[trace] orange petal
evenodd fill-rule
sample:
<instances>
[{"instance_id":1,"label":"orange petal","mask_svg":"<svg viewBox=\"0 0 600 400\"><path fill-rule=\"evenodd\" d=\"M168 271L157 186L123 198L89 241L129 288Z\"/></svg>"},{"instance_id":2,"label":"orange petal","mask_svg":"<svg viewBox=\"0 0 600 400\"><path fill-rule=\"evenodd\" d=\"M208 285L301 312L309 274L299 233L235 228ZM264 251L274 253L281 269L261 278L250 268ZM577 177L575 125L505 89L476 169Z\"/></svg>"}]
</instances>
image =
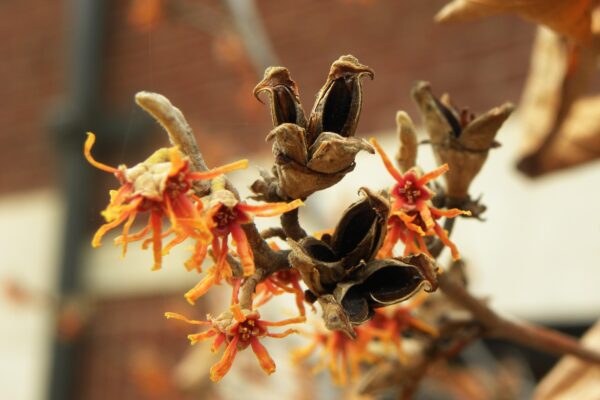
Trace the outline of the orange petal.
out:
<instances>
[{"instance_id":1,"label":"orange petal","mask_svg":"<svg viewBox=\"0 0 600 400\"><path fill-rule=\"evenodd\" d=\"M154 264L152 268L153 271L161 268L162 264L162 214L156 211L152 211L151 216L151 222L153 231L153 235L152 240L153 246Z\"/></svg>"},{"instance_id":2,"label":"orange petal","mask_svg":"<svg viewBox=\"0 0 600 400\"><path fill-rule=\"evenodd\" d=\"M104 224L97 230L92 240L92 247L97 247L101 246L101 240L104 235L109 231L113 229L119 225L127 219L132 211L125 211L114 220L110 223Z\"/></svg>"},{"instance_id":3,"label":"orange petal","mask_svg":"<svg viewBox=\"0 0 600 400\"><path fill-rule=\"evenodd\" d=\"M468 211L462 210L456 208L450 209L444 209L432 208L431 210L434 215L440 217L453 218L462 215L470 216L472 212Z\"/></svg>"},{"instance_id":4,"label":"orange petal","mask_svg":"<svg viewBox=\"0 0 600 400\"><path fill-rule=\"evenodd\" d=\"M246 212L251 213L257 216L264 217L268 217L280 215L295 209L305 204L299 198L293 201L288 203L285 202L269 203L258 205L252 205L244 203L238 204L239 208Z\"/></svg>"},{"instance_id":5,"label":"orange petal","mask_svg":"<svg viewBox=\"0 0 600 400\"><path fill-rule=\"evenodd\" d=\"M242 265L244 276L250 276L255 272L255 268L252 251L249 244L246 236L239 224L231 224L230 228L230 232L234 241L236 245L237 252L240 258L240 261Z\"/></svg>"},{"instance_id":6,"label":"orange petal","mask_svg":"<svg viewBox=\"0 0 600 400\"><path fill-rule=\"evenodd\" d=\"M260 320L260 324L264 326L283 326L291 324L300 323L306 322L306 318L307 317L301 316L293 318L284 320L276 322L266 321Z\"/></svg>"},{"instance_id":7,"label":"orange petal","mask_svg":"<svg viewBox=\"0 0 600 400\"><path fill-rule=\"evenodd\" d=\"M218 351L222 344L225 340L226 339L226 335L222 333L220 333L215 339L212 344L210 349L212 353Z\"/></svg>"},{"instance_id":8,"label":"orange petal","mask_svg":"<svg viewBox=\"0 0 600 400\"><path fill-rule=\"evenodd\" d=\"M382 159L385 167L395 180L399 182L403 181L403 176L393 165L391 161L381 147L374 137L371 137L369 141L375 148L378 153Z\"/></svg>"},{"instance_id":9,"label":"orange petal","mask_svg":"<svg viewBox=\"0 0 600 400\"><path fill-rule=\"evenodd\" d=\"M194 305L196 300L205 294L215 283L215 276L212 269L196 286L183 295L190 304Z\"/></svg>"},{"instance_id":10,"label":"orange petal","mask_svg":"<svg viewBox=\"0 0 600 400\"><path fill-rule=\"evenodd\" d=\"M186 166L186 161L181 157L181 153L177 147L172 147L168 149L169 159L171 163L171 168L168 174L169 178L176 175Z\"/></svg>"},{"instance_id":11,"label":"orange petal","mask_svg":"<svg viewBox=\"0 0 600 400\"><path fill-rule=\"evenodd\" d=\"M423 236L417 235L416 234L416 239L418 244L418 248L420 251L421 252L429 256L431 256L426 244L424 241Z\"/></svg>"},{"instance_id":12,"label":"orange petal","mask_svg":"<svg viewBox=\"0 0 600 400\"><path fill-rule=\"evenodd\" d=\"M434 228L434 230L437 235L444 244L445 245L450 248L453 260L457 260L460 259L460 254L456 246L448 237L445 230L440 226L437 223Z\"/></svg>"},{"instance_id":13,"label":"orange petal","mask_svg":"<svg viewBox=\"0 0 600 400\"><path fill-rule=\"evenodd\" d=\"M204 332L193 334L188 335L188 339L189 339L192 345L193 345L201 341L207 340L208 339L216 335L218 333L214 328Z\"/></svg>"},{"instance_id":14,"label":"orange petal","mask_svg":"<svg viewBox=\"0 0 600 400\"><path fill-rule=\"evenodd\" d=\"M410 326L423 332L430 334L430 335L435 337L439 336L439 330L435 327L432 326L417 318L413 317L409 317L409 322Z\"/></svg>"},{"instance_id":15,"label":"orange petal","mask_svg":"<svg viewBox=\"0 0 600 400\"><path fill-rule=\"evenodd\" d=\"M218 167L216 167L210 170L201 172L193 172L189 173L186 177L193 180L203 180L212 179L218 176L235 170L247 168L248 164L248 159L243 159L238 161Z\"/></svg>"},{"instance_id":16,"label":"orange petal","mask_svg":"<svg viewBox=\"0 0 600 400\"><path fill-rule=\"evenodd\" d=\"M202 272L202 265L206 256L208 248L207 244L199 240L195 243L194 254L185 262L185 266L188 271L195 269L198 273Z\"/></svg>"},{"instance_id":17,"label":"orange petal","mask_svg":"<svg viewBox=\"0 0 600 400\"><path fill-rule=\"evenodd\" d=\"M449 167L447 163L445 163L439 167L423 175L418 179L418 183L419 185L423 185L436 178L443 174L449 170Z\"/></svg>"},{"instance_id":18,"label":"orange petal","mask_svg":"<svg viewBox=\"0 0 600 400\"><path fill-rule=\"evenodd\" d=\"M165 312L164 315L167 319L174 319L179 320L185 322L189 324L207 326L212 324L208 321L205 321L188 319L188 318L180 314L172 312Z\"/></svg>"},{"instance_id":19,"label":"orange petal","mask_svg":"<svg viewBox=\"0 0 600 400\"><path fill-rule=\"evenodd\" d=\"M180 232L163 248L162 252L163 256L168 254L172 248L186 240L189 236L184 232Z\"/></svg>"},{"instance_id":20,"label":"orange petal","mask_svg":"<svg viewBox=\"0 0 600 400\"><path fill-rule=\"evenodd\" d=\"M255 309L262 306L263 305L273 298L273 293L271 292L263 292L255 298L253 304L253 308Z\"/></svg>"},{"instance_id":21,"label":"orange petal","mask_svg":"<svg viewBox=\"0 0 600 400\"><path fill-rule=\"evenodd\" d=\"M283 332L279 333L274 333L268 332L267 335L268 337L277 338L284 338L290 335L291 334L298 333L298 330L296 329L288 329Z\"/></svg>"},{"instance_id":22,"label":"orange petal","mask_svg":"<svg viewBox=\"0 0 600 400\"><path fill-rule=\"evenodd\" d=\"M393 223L388 231L386 235L383 243L378 253L378 258L388 258L393 256L393 250L400 237L400 227L398 223Z\"/></svg>"},{"instance_id":23,"label":"orange petal","mask_svg":"<svg viewBox=\"0 0 600 400\"><path fill-rule=\"evenodd\" d=\"M242 311L239 304L237 303L230 306L230 310L232 313L235 320L239 323L246 321L246 317Z\"/></svg>"},{"instance_id":24,"label":"orange petal","mask_svg":"<svg viewBox=\"0 0 600 400\"><path fill-rule=\"evenodd\" d=\"M425 235L425 233L420 226L412 223L416 217L416 215L410 216L408 214L401 212L400 211L397 215L407 228L417 233L422 236L423 235Z\"/></svg>"},{"instance_id":25,"label":"orange petal","mask_svg":"<svg viewBox=\"0 0 600 400\"><path fill-rule=\"evenodd\" d=\"M149 221L145 227L139 231L133 234L129 235L128 234L127 240L129 243L143 239L151 229L152 227ZM123 242L123 237L122 235L115 238L115 244L119 244Z\"/></svg>"},{"instance_id":26,"label":"orange petal","mask_svg":"<svg viewBox=\"0 0 600 400\"><path fill-rule=\"evenodd\" d=\"M137 213L133 212L129 215L128 219L124 225L122 233L122 258L124 258L126 254L127 250L128 240L128 234L131 227L135 220Z\"/></svg>"},{"instance_id":27,"label":"orange petal","mask_svg":"<svg viewBox=\"0 0 600 400\"><path fill-rule=\"evenodd\" d=\"M276 371L276 365L266 349L255 336L250 341L252 349L256 356L258 360L261 367L265 373L269 375Z\"/></svg>"},{"instance_id":28,"label":"orange petal","mask_svg":"<svg viewBox=\"0 0 600 400\"><path fill-rule=\"evenodd\" d=\"M239 339L236 335L233 338L226 348L220 361L214 364L210 369L210 379L215 382L220 380L228 372L232 365L238 350L237 347L237 343Z\"/></svg>"},{"instance_id":29,"label":"orange petal","mask_svg":"<svg viewBox=\"0 0 600 400\"><path fill-rule=\"evenodd\" d=\"M419 212L427 230L431 229L435 224L435 223L432 217L431 212L428 205L424 202L418 207Z\"/></svg>"},{"instance_id":30,"label":"orange petal","mask_svg":"<svg viewBox=\"0 0 600 400\"><path fill-rule=\"evenodd\" d=\"M101 170L111 173L116 173L119 171L118 169L99 162L95 160L91 154L91 149L95 142L95 136L92 132L87 132L87 138L84 145L84 155L87 161L93 166Z\"/></svg>"}]
</instances>

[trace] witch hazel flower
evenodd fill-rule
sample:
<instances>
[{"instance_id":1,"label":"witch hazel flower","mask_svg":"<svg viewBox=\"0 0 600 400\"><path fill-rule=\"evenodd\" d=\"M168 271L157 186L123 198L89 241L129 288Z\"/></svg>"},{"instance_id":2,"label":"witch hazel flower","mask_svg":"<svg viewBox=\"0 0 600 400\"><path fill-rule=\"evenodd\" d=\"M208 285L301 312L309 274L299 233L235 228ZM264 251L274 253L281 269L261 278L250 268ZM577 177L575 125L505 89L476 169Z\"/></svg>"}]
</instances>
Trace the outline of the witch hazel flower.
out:
<instances>
[{"instance_id":1,"label":"witch hazel flower","mask_svg":"<svg viewBox=\"0 0 600 400\"><path fill-rule=\"evenodd\" d=\"M214 318L208 315L207 321L191 320L179 314L170 312L165 313L165 317L180 320L190 324L209 327L205 332L187 335L192 345L213 338L211 351L216 352L225 344L225 349L221 358L210 370L210 379L216 382L223 378L231 368L238 352L251 347L257 359L262 370L269 375L275 372L276 367L275 363L262 343L261 340L267 337L274 338L283 338L293 333L297 333L297 329L288 329L279 333L269 332L270 327L278 327L305 322L305 317L301 316L276 322L262 320L258 311L254 310L241 309L239 304L233 304L229 310Z\"/></svg>"},{"instance_id":2,"label":"witch hazel flower","mask_svg":"<svg viewBox=\"0 0 600 400\"><path fill-rule=\"evenodd\" d=\"M367 323L360 328L365 331L388 347L395 349L398 359L402 363L407 364L409 359L403 348L403 334L409 331L416 331L431 337L437 337L439 334L437 328L429 324L416 316L414 312L416 308L420 306L427 297L426 293L421 293L407 305L397 305L389 307L376 309L373 318Z\"/></svg>"},{"instance_id":3,"label":"witch hazel flower","mask_svg":"<svg viewBox=\"0 0 600 400\"><path fill-rule=\"evenodd\" d=\"M102 214L107 222L98 229L92 240L92 247L100 247L103 236L109 231L123 224L122 235L115 239L115 244L121 244L125 255L128 243L138 241L150 236L143 247L152 244L154 259L153 270L161 269L162 257L172 247L188 238L194 238L198 243L196 251L212 239L212 234L201 217L202 203L193 195L192 186L195 181L212 179L225 173L247 167L248 161L242 160L203 172L192 171L189 158L183 156L176 147L159 149L143 162L129 168L125 165L112 167L95 160L91 154L91 150L95 142L95 135L89 132L84 147L84 154L88 162L96 168L114 174L121 184L119 190L110 190L110 202ZM129 233L139 213L147 213L149 217L146 226L136 233ZM176 235L163 250L162 240L171 234ZM165 217L170 223L170 228L163 232L163 221Z\"/></svg>"},{"instance_id":4,"label":"witch hazel flower","mask_svg":"<svg viewBox=\"0 0 600 400\"><path fill-rule=\"evenodd\" d=\"M242 225L250 223L257 217L270 217L280 215L301 206L303 202L298 199L288 203L284 202L257 204L250 204L238 200L234 193L226 189L220 180L214 180L213 189L204 214L204 220L207 227L212 236L212 256L216 263L207 272L204 278L193 288L185 294L185 298L192 304L200 297L204 295L213 285L218 284L223 280L228 280L233 277L233 272L226 257L230 254L229 247L229 238L231 237L236 249L244 277L252 275L255 271L254 261L252 251Z\"/></svg>"},{"instance_id":5,"label":"witch hazel flower","mask_svg":"<svg viewBox=\"0 0 600 400\"><path fill-rule=\"evenodd\" d=\"M431 201L434 192L426 185L449 170L448 164L444 164L430 172L423 174L416 166L403 173L396 169L374 137L369 140L380 156L386 169L397 182L390 191L392 199L390 214L388 221L388 233L378 255L383 258L392 256L392 250L399 239L405 244L404 255L424 253L430 255L424 239L425 236L437 236L441 242L451 250L452 257L455 261L460 258L460 254L455 244L450 241L446 232L437 222L440 217L453 218L460 215L471 216L471 211L464 211L456 208L450 209L441 209L434 207Z\"/></svg>"},{"instance_id":6,"label":"witch hazel flower","mask_svg":"<svg viewBox=\"0 0 600 400\"><path fill-rule=\"evenodd\" d=\"M312 368L312 372L316 374L328 368L334 384L342 386L349 382L356 381L360 374L360 367L362 363L373 364L380 358L368 349L368 344L372 339L372 335L361 327L355 328L356 338L352 338L342 331L316 331L311 334L311 340L309 344L303 348L297 349L291 352L292 360L296 363L305 362L314 352L319 351L319 358L317 362Z\"/></svg>"},{"instance_id":7,"label":"witch hazel flower","mask_svg":"<svg viewBox=\"0 0 600 400\"><path fill-rule=\"evenodd\" d=\"M253 306L256 308L266 303L274 297L286 293L293 294L295 297L295 302L299 312L303 317L306 313L304 303L304 291L301 286L301 276L299 272L292 268L276 271L257 285ZM315 310L312 304L313 311Z\"/></svg>"}]
</instances>

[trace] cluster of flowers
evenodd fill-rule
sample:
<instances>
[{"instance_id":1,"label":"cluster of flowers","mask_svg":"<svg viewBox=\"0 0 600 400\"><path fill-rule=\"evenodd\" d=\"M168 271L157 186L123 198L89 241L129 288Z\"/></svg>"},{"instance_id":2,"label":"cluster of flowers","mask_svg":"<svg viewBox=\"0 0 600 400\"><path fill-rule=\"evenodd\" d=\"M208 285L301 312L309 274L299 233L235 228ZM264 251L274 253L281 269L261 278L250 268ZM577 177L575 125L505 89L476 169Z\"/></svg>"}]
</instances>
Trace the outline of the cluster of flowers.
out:
<instances>
[{"instance_id":1,"label":"cluster of flowers","mask_svg":"<svg viewBox=\"0 0 600 400\"><path fill-rule=\"evenodd\" d=\"M203 172L192 171L189 158L182 155L176 147L160 149L143 162L129 168L124 165L115 168L96 161L90 153L95 140L95 135L90 132L84 146L84 155L91 164L99 169L114 174L121 184L120 188L110 192L110 202L102 214L107 222L99 228L92 240L93 247L100 247L103 236L109 231L123 224L122 234L115 239L115 244L122 245L124 256L129 243L143 240L142 247L147 248L152 244L154 259L153 271L161 268L162 258L176 245L188 239L195 241L193 254L185 265L188 270L202 272L202 265L210 245L215 263L196 286L184 295L191 304L215 285L225 281L235 286L239 279L235 279L231 266L228 261L230 236L235 245L245 278L255 272L252 252L242 226L252 221L254 216L275 216L294 209L303 204L300 200L284 203L273 203L254 205L239 201L234 193L226 188L219 176L247 166L247 160L242 160ZM241 310L235 304L230 311L204 322L190 320L175 314L167 313L167 317L175 317L194 324L211 325L212 329L203 334L189 335L192 344L205 338L217 335L213 348L215 352L224 341L228 345L221 361L211 369L211 378L218 381L228 370L238 349L243 349L251 345L266 373L272 373L275 367L266 350L258 341L257 337L284 337L294 331L290 329L282 334L272 334L265 328L304 321L304 316L276 323L260 320L258 311ZM299 297L302 293L297 276L291 271L282 271L271 276L260 285L261 305L282 291L293 292ZM212 193L204 198L197 197L192 189L194 182L201 180L212 180ZM145 213L149 215L147 225L137 232L129 233L137 216ZM169 229L163 229L164 218L170 223ZM171 240L163 247L163 239L172 235ZM302 298L298 298L298 305L302 306Z\"/></svg>"},{"instance_id":2,"label":"cluster of flowers","mask_svg":"<svg viewBox=\"0 0 600 400\"><path fill-rule=\"evenodd\" d=\"M281 338L297 331L292 328L275 334L269 328L307 321L304 301L319 302L323 308L325 325L332 330L315 332L308 348L295 352L296 360L304 359L318 346L323 346L323 356L315 370L328 366L336 382L342 384L357 374L361 363L372 363L379 357L373 348L394 346L400 361L406 361L402 346L402 334L411 330L435 336L437 330L416 317L415 309L426 296L420 288L435 290L435 267L429 250L434 242L448 247L454 260L461 256L438 221L472 213L455 208L443 209L434 206L431 182L447 172L454 159L467 150L470 156L469 173L446 173L446 196L466 201L468 185L484 162L496 131L510 111L499 114L498 121L482 141L476 120L457 123L450 105L440 111L425 83L413 93L419 104L431 103L438 123L431 125L440 129L430 134L440 167L424 174L415 166L416 148L412 150L410 161L397 170L375 139L367 141L353 137L362 104L361 77L373 75L373 71L351 56L343 56L333 63L327 79L309 116L305 116L295 83L284 67L269 68L255 90L255 96L264 91L269 95L274 128L266 139L273 140L274 168L251 186L256 198L268 201L262 204L247 204L222 175L248 166L247 159L199 172L179 147L161 148L143 162L129 168L124 165L115 168L96 161L90 153L96 137L90 132L84 146L84 155L93 166L113 174L120 182L120 188L110 192L110 202L102 214L106 221L95 234L91 244L97 248L106 232L123 225L122 234L115 239L126 254L128 243L142 241L143 249L152 246L154 257L153 271L161 268L162 258L175 246L189 239L195 243L192 255L184 265L190 271L202 272L202 265L209 254L214 263L185 297L192 304L216 285L226 282L234 288L229 309L215 317L208 315L205 321L192 320L176 313L166 313L166 317L209 328L204 332L188 335L192 344L214 337L213 352L226 345L221 360L211 368L210 378L219 381L229 370L238 351L251 347L266 374L274 372L276 366L260 340L267 337ZM289 261L286 269L257 270L251 245L246 234L256 216L275 216L295 210L313 193L336 184L355 167L355 156L360 151L377 152L396 183L385 195L362 188L363 198L349 207L332 233L287 241L292 249L283 251L271 243L272 250ZM261 319L258 308L273 298L285 293L294 294L299 316L275 323ZM129 233L139 213L148 214L148 222L139 232ZM255 281L251 298L240 302L240 286ZM396 244L404 243L403 255L395 254ZM398 305L418 293L408 305ZM485 121L499 113L489 112ZM162 228L166 219L169 228ZM211 190L197 190L201 186Z\"/></svg>"},{"instance_id":3,"label":"cluster of flowers","mask_svg":"<svg viewBox=\"0 0 600 400\"><path fill-rule=\"evenodd\" d=\"M454 218L460 215L471 216L470 212L455 208L451 209L440 209L433 206L431 199L435 193L426 185L449 170L448 164L444 164L432 171L425 174L417 167L412 168L403 174L397 170L381 147L373 137L371 142L382 159L384 166L396 182L390 191L392 202L388 223L388 232L379 254L380 258L393 257L393 250L396 244L400 239L404 244L404 255L425 253L430 256L424 237L437 236L450 250L454 260L460 259L460 255L456 245L450 241L446 232L436 221L442 217Z\"/></svg>"}]
</instances>

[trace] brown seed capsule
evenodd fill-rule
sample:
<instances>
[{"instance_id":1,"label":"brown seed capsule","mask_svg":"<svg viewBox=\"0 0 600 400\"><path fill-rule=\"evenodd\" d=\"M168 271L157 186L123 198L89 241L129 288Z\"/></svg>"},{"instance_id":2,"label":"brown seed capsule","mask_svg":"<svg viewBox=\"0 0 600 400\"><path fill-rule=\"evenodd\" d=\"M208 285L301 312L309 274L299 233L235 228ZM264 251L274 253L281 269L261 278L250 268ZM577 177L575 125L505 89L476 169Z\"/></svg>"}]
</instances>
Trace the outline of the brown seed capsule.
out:
<instances>
[{"instance_id":1,"label":"brown seed capsule","mask_svg":"<svg viewBox=\"0 0 600 400\"><path fill-rule=\"evenodd\" d=\"M329 243L312 237L307 237L298 242L287 240L291 248L290 262L294 268L300 271L310 290L317 295L330 292L336 284L345 279L353 270L361 268L365 263L373 259L381 246L386 233L389 204L385 198L368 190L361 189L362 198L350 206L344 213L333 233Z\"/></svg>"},{"instance_id":2,"label":"brown seed capsule","mask_svg":"<svg viewBox=\"0 0 600 400\"><path fill-rule=\"evenodd\" d=\"M477 117L465 110L460 111L451 104L447 95L438 100L432 93L429 83L425 82L417 82L413 88L412 95L418 106L439 165L446 163L450 166L448 173L444 174L447 185L447 190L446 194L449 198L463 200L468 198L468 193L471 182L479 172L487 158L489 150L497 145L494 139L499 129L515 108L510 102L496 107Z\"/></svg>"},{"instance_id":3,"label":"brown seed capsule","mask_svg":"<svg viewBox=\"0 0 600 400\"><path fill-rule=\"evenodd\" d=\"M299 96L298 88L296 84L291 78L289 71L283 67L270 67L266 69L263 80L254 88L254 95L260 102L259 93L266 91L270 97L270 107L274 127L284 123L293 123L301 127L306 127L306 120Z\"/></svg>"},{"instance_id":4,"label":"brown seed capsule","mask_svg":"<svg viewBox=\"0 0 600 400\"><path fill-rule=\"evenodd\" d=\"M348 280L337 285L333 293L335 298L343 307L351 323L360 324L371 318L375 308L383 307L404 301L416 294L423 285L430 287L427 280L416 266L394 259L384 259L371 261L351 275Z\"/></svg>"},{"instance_id":5,"label":"brown seed capsule","mask_svg":"<svg viewBox=\"0 0 600 400\"><path fill-rule=\"evenodd\" d=\"M344 269L349 270L356 266L360 261L367 262L374 258L382 244L387 231L387 220L390 208L388 200L366 188L361 188L360 192L363 197L346 209L334 231L331 241L332 248L341 258Z\"/></svg>"},{"instance_id":6,"label":"brown seed capsule","mask_svg":"<svg viewBox=\"0 0 600 400\"><path fill-rule=\"evenodd\" d=\"M345 137L353 136L357 126L362 105L362 96L361 77L366 76L374 79L374 71L368 67L359 63L357 59L349 54L341 57L332 64L326 83L321 89L311 112L308 128L309 135L308 140L312 144L322 132L333 132Z\"/></svg>"},{"instance_id":7,"label":"brown seed capsule","mask_svg":"<svg viewBox=\"0 0 600 400\"><path fill-rule=\"evenodd\" d=\"M362 150L374 153L373 147L364 140L353 138L347 138L331 133L324 134L310 149L306 147L307 142L305 129L295 124L284 123L272 130L267 137L267 140L274 140L273 153L275 157L275 163L273 169L279 185L278 190L281 197L289 199L305 198L315 192L329 187L340 181L346 174L354 169L354 160L357 153Z\"/></svg>"},{"instance_id":8,"label":"brown seed capsule","mask_svg":"<svg viewBox=\"0 0 600 400\"><path fill-rule=\"evenodd\" d=\"M357 153L362 150L374 153L373 148L364 140L352 138L358 122L362 100L361 77L365 75L373 76L373 71L360 63L352 56L344 56L333 63L325 86L321 89L310 117L310 128L306 127L306 120L299 98L297 86L291 78L288 70L282 67L270 67L265 72L265 77L254 89L255 97L264 91L268 92L274 129L267 135L267 140L274 140L273 151L275 158L275 164L273 168L273 178L264 178L251 186L259 198L267 199L272 198L274 193L280 198L289 199L305 198L316 191L322 190L339 182L346 174L354 169L354 161ZM273 189L273 182L278 186Z\"/></svg>"}]
</instances>

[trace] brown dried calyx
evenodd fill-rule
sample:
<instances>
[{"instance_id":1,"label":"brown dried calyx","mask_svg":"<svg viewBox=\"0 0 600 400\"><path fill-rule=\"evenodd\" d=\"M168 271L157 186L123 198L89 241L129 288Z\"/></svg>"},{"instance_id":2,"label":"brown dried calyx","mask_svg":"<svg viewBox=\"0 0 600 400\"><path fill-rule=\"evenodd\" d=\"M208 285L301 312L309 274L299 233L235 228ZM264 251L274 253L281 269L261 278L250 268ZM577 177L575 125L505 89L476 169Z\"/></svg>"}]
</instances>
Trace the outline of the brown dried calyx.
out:
<instances>
[{"instance_id":1,"label":"brown dried calyx","mask_svg":"<svg viewBox=\"0 0 600 400\"><path fill-rule=\"evenodd\" d=\"M267 136L267 140L273 140L273 152L275 159L272 177L265 177L253 185L253 190L266 199L274 197L267 192L274 192L278 197L286 199L305 198L316 191L329 187L340 181L347 173L353 170L355 155L362 150L374 153L373 149L365 140L353 138L358 122L362 105L362 93L361 78L365 76L374 77L373 72L370 68L359 63L357 59L350 55L341 57L332 64L326 83L317 95L317 99L307 122L299 97L297 85L291 78L288 70L283 67L271 67L266 70L264 79L255 87L254 93L257 98L260 93L267 92L269 97L271 114L274 128Z\"/></svg>"},{"instance_id":2,"label":"brown dried calyx","mask_svg":"<svg viewBox=\"0 0 600 400\"><path fill-rule=\"evenodd\" d=\"M375 308L397 303L410 297L425 285L430 290L435 290L436 286L435 268L432 260L424 256L395 259L375 260L376 255L381 246L387 230L387 218L389 211L389 201L384 197L363 188L360 193L364 196L346 210L332 235L324 235L320 240L310 236L298 242L287 240L292 250L289 257L290 262L301 274L310 291L323 307L325 324L330 329L343 331L352 336L354 331L349 327L360 324L372 317Z\"/></svg>"},{"instance_id":3,"label":"brown dried calyx","mask_svg":"<svg viewBox=\"0 0 600 400\"><path fill-rule=\"evenodd\" d=\"M465 109L459 110L451 104L450 99L446 93L438 100L432 93L429 83L420 81L413 86L412 95L417 104L430 139L438 164L447 163L450 167L448 172L444 174L447 185L446 197L455 200L467 200L470 184L481 169L487 158L489 149L499 146L495 139L498 131L514 109L514 105L508 102L492 109L477 117Z\"/></svg>"}]
</instances>

